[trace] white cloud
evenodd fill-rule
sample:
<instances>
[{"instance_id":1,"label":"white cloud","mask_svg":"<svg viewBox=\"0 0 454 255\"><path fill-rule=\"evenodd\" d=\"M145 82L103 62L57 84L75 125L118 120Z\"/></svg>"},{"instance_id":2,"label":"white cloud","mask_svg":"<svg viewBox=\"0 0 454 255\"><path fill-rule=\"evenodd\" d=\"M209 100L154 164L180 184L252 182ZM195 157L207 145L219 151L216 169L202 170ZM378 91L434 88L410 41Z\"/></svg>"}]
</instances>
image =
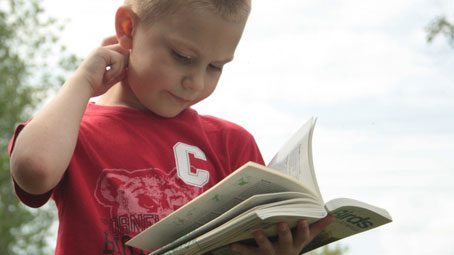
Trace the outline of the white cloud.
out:
<instances>
[{"instance_id":1,"label":"white cloud","mask_svg":"<svg viewBox=\"0 0 454 255\"><path fill-rule=\"evenodd\" d=\"M124 1L120 0L72 1L46 0L44 2L47 13L50 15L67 21L62 37L63 42L67 45L69 50L74 52L83 57L87 55L96 47L100 46L102 40L106 37L114 34L114 22L115 12L117 8Z\"/></svg>"},{"instance_id":2,"label":"white cloud","mask_svg":"<svg viewBox=\"0 0 454 255\"><path fill-rule=\"evenodd\" d=\"M403 78L428 72L426 67L421 64L421 53L416 53L410 46L425 44L425 39L413 35L421 32L421 28L405 31L405 40L396 40L395 34L387 32L385 28L376 26L391 23L398 14L404 12L411 2L405 1L350 1L333 3L297 1L284 4L277 2L262 1L254 6L257 10L253 13L243 41L238 51L239 57L236 61L235 68L249 71L240 77L245 84L260 84L260 90L255 91L255 95L267 99L303 102L318 102L329 103L367 96L384 96L393 88L400 85ZM309 14L311 10L305 9L308 5L318 10L317 16ZM324 6L330 15L323 14ZM276 15L270 16L273 10ZM400 24L393 24L396 28Z\"/></svg>"}]
</instances>

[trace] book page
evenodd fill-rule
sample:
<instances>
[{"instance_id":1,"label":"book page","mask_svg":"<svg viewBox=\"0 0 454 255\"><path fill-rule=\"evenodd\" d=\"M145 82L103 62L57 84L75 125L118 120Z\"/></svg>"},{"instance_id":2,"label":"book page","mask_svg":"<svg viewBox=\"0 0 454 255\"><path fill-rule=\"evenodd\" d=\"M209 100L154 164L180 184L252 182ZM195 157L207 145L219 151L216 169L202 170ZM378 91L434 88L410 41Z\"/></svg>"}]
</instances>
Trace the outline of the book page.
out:
<instances>
[{"instance_id":1,"label":"book page","mask_svg":"<svg viewBox=\"0 0 454 255\"><path fill-rule=\"evenodd\" d=\"M284 145L273 158L267 166L271 168L293 177L300 181L318 195L322 201L322 196L319 189L314 170L312 152L312 136L316 121L316 118L312 118L304 124Z\"/></svg>"},{"instance_id":2,"label":"book page","mask_svg":"<svg viewBox=\"0 0 454 255\"><path fill-rule=\"evenodd\" d=\"M256 194L260 194L291 191L312 194L313 198L318 196L298 181L266 167L252 162L249 162L198 197L180 208L163 219L140 233L126 244L138 248L145 250L153 251L187 234L217 217L226 211L250 197Z\"/></svg>"},{"instance_id":3,"label":"book page","mask_svg":"<svg viewBox=\"0 0 454 255\"><path fill-rule=\"evenodd\" d=\"M335 221L329 225L318 235L314 239L303 251L306 252L355 234L370 230L382 225L386 224L392 221L390 214L384 209L352 199L344 198L339 198L328 202L325 207L330 214L335 216Z\"/></svg>"},{"instance_id":4,"label":"book page","mask_svg":"<svg viewBox=\"0 0 454 255\"><path fill-rule=\"evenodd\" d=\"M321 218L325 217L327 213L324 208L312 203L305 198L297 198L256 207L236 217L222 225L172 250L166 252L162 255L177 255L204 254L207 252L229 244L238 241L252 238L251 231L260 227L268 236L276 236L276 223L284 221L291 227L295 226L297 221L302 218L306 218L310 224Z\"/></svg>"},{"instance_id":5,"label":"book page","mask_svg":"<svg viewBox=\"0 0 454 255\"><path fill-rule=\"evenodd\" d=\"M188 241L209 231L246 211L258 206L264 205L268 206L272 206L276 202L282 203L282 201L287 201L291 199L300 198L307 199L308 207L310 203L315 204L317 208L324 208L324 205L320 203L317 197L310 194L301 193L297 192L280 192L276 193L262 194L255 195L247 199L224 213L220 216L207 223L195 230L175 240L159 249L152 252L148 255L161 254L180 245Z\"/></svg>"}]
</instances>

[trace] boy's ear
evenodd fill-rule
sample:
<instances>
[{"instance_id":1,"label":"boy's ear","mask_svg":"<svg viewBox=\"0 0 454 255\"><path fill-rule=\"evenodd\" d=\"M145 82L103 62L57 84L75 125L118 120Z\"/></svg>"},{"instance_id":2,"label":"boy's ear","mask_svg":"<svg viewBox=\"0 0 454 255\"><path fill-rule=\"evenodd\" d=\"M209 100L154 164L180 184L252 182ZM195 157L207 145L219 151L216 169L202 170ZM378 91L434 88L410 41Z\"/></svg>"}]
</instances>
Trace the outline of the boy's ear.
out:
<instances>
[{"instance_id":1,"label":"boy's ear","mask_svg":"<svg viewBox=\"0 0 454 255\"><path fill-rule=\"evenodd\" d=\"M120 6L116 13L115 20L115 25L117 38L119 43L122 48L127 49L132 49L132 45L134 28L136 20L133 12L130 8L125 6Z\"/></svg>"}]
</instances>

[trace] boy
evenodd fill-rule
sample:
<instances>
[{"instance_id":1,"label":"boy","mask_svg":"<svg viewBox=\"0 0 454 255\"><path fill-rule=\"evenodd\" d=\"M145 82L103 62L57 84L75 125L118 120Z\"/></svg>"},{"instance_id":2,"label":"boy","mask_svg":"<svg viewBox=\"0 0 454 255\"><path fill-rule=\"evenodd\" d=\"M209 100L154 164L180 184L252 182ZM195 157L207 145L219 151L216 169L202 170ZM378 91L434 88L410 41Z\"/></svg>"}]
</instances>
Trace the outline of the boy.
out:
<instances>
[{"instance_id":1,"label":"boy","mask_svg":"<svg viewBox=\"0 0 454 255\"><path fill-rule=\"evenodd\" d=\"M214 117L198 115L190 106L206 98L214 91L224 65L233 59L234 52L242 34L250 8L250 0L128 0L117 11L115 21L117 43L96 49L65 83L55 98L31 121L18 127L10 145L12 177L17 195L26 204L32 207L40 207L52 196L58 208L59 224L56 254L144 254L124 245L128 239L173 211L218 182L232 171L248 161L264 162L252 136L242 128L234 124ZM308 228L306 221L300 221L294 236L285 223L278 224L279 241L272 244L260 230L254 232L257 247L234 244L231 248L241 254L297 254L329 221L325 220ZM101 95L96 104L89 102L89 98Z\"/></svg>"}]
</instances>

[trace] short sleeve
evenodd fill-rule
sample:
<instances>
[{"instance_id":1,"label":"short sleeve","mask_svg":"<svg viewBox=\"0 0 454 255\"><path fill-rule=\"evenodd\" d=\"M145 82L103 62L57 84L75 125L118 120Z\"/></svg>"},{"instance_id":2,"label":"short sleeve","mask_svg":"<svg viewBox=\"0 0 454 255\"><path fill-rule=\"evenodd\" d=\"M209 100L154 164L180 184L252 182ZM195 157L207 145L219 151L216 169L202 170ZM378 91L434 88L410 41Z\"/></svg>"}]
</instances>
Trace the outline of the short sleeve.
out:
<instances>
[{"instance_id":1,"label":"short sleeve","mask_svg":"<svg viewBox=\"0 0 454 255\"><path fill-rule=\"evenodd\" d=\"M256 163L264 165L265 164L262 155L256 142L253 136L250 136L248 142L244 145L243 149L239 155L240 157L238 161L240 164L236 166L235 165L235 169L246 163L250 161L252 161Z\"/></svg>"},{"instance_id":2,"label":"short sleeve","mask_svg":"<svg viewBox=\"0 0 454 255\"><path fill-rule=\"evenodd\" d=\"M18 197L21 202L28 206L33 208L37 208L43 206L50 198L53 190L50 191L44 194L38 195L29 194L20 187L12 177L11 176L12 182L12 184L17 197ZM17 126L13 135L8 145L8 151L10 158L14 148L15 142L19 134L29 121L22 123Z\"/></svg>"}]
</instances>

